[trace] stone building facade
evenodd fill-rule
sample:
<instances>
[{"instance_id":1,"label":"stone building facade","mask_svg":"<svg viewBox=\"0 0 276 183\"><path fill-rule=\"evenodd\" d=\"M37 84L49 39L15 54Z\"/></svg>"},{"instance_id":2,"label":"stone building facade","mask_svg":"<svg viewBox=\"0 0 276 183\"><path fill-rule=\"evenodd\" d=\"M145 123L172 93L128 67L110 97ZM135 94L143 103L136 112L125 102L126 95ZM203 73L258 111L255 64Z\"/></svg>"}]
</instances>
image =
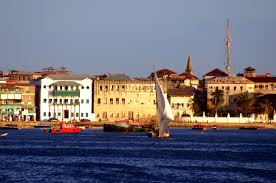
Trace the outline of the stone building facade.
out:
<instances>
[{"instance_id":1,"label":"stone building facade","mask_svg":"<svg viewBox=\"0 0 276 183\"><path fill-rule=\"evenodd\" d=\"M132 79L122 80L118 80L114 79L98 79L94 81L94 110L96 115L96 119L100 121L102 120L107 121L116 121L127 120L144 121L155 120L156 116L156 101L155 82L152 80L140 80ZM160 84L162 85L164 93L166 93L167 89L166 82L160 80Z\"/></svg>"},{"instance_id":2,"label":"stone building facade","mask_svg":"<svg viewBox=\"0 0 276 183\"><path fill-rule=\"evenodd\" d=\"M249 80L244 77L229 77L225 76L227 77L217 77L206 82L207 94L207 105L208 109L214 108L211 101L212 97L212 93L217 89L223 91L224 95L224 103L221 105L235 111L237 111L237 99L239 95L239 94L247 92L250 93L254 93L254 86L255 86L254 82L253 82Z\"/></svg>"}]
</instances>

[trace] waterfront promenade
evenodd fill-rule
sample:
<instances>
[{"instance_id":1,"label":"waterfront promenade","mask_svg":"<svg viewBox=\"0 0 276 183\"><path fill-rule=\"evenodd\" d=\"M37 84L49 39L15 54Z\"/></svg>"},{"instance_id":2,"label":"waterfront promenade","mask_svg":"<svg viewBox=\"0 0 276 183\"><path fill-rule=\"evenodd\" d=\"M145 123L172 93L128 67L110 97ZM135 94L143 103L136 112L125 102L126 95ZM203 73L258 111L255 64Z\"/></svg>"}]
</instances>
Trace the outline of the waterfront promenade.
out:
<instances>
[{"instance_id":1,"label":"waterfront promenade","mask_svg":"<svg viewBox=\"0 0 276 183\"><path fill-rule=\"evenodd\" d=\"M208 123L196 122L198 123L192 122L171 122L169 126L171 128L191 128L196 124L202 124L208 127L208 128L212 128L215 124L218 128L231 128L250 127L261 128L272 129L276 129L276 123L230 123L232 122L226 123ZM1 121L0 123L0 127L2 127L8 124L13 124L22 129L25 128L34 128L34 126L42 125L46 125L54 127L58 127L60 124L60 122L41 122L39 121L35 122L31 121L33 122L6 121ZM87 128L99 128L103 127L103 124L107 124L105 123L111 124L116 122L98 121L96 122L79 122L73 123L76 125L89 127ZM147 123L143 123L135 122L135 124L145 125Z\"/></svg>"}]
</instances>

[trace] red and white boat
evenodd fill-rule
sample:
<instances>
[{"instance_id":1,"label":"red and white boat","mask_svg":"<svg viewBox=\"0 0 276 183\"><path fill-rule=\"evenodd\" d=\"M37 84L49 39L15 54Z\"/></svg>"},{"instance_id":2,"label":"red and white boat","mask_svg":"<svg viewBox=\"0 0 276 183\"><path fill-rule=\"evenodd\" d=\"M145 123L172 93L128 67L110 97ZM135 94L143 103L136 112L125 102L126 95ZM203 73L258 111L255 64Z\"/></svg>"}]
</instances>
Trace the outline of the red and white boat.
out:
<instances>
[{"instance_id":1,"label":"red and white boat","mask_svg":"<svg viewBox=\"0 0 276 183\"><path fill-rule=\"evenodd\" d=\"M49 130L51 131L48 132L53 133L79 133L81 132L81 128L78 128L76 127L72 124L66 124L63 122L62 121L60 128L58 129L53 128Z\"/></svg>"}]
</instances>

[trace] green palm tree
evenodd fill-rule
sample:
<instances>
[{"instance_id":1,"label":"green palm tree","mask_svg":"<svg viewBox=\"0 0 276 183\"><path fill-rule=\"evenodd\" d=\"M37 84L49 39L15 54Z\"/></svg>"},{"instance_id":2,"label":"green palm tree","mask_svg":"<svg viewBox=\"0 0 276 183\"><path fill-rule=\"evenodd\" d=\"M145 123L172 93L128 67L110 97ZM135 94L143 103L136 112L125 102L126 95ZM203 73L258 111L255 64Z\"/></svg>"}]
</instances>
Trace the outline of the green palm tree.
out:
<instances>
[{"instance_id":1,"label":"green palm tree","mask_svg":"<svg viewBox=\"0 0 276 183\"><path fill-rule=\"evenodd\" d=\"M260 103L260 108L262 113L266 115L268 115L273 111L273 107L271 102L267 99L264 99L266 100L262 103Z\"/></svg>"},{"instance_id":2,"label":"green palm tree","mask_svg":"<svg viewBox=\"0 0 276 183\"><path fill-rule=\"evenodd\" d=\"M243 93L242 92L239 96L237 101L238 109L239 112L244 114L245 115L252 113L254 109L254 104L255 106L256 100L254 94L250 94L247 92Z\"/></svg>"},{"instance_id":3,"label":"green palm tree","mask_svg":"<svg viewBox=\"0 0 276 183\"><path fill-rule=\"evenodd\" d=\"M188 105L188 107L192 110L194 114L197 114L200 110L199 102L197 98L197 97L194 96L193 98L189 100Z\"/></svg>"},{"instance_id":4,"label":"green palm tree","mask_svg":"<svg viewBox=\"0 0 276 183\"><path fill-rule=\"evenodd\" d=\"M211 93L212 98L211 99L212 104L213 104L216 111L218 110L218 109L221 105L222 104L224 103L224 93L223 91L218 89L217 87L215 91Z\"/></svg>"}]
</instances>

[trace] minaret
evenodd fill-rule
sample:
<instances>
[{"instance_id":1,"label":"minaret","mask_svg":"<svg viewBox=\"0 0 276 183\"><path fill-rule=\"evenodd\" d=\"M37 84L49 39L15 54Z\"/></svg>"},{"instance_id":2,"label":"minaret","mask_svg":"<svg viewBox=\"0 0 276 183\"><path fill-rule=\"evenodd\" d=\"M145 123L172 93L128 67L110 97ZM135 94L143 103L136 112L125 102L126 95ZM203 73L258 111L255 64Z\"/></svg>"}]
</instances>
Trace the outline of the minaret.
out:
<instances>
[{"instance_id":1,"label":"minaret","mask_svg":"<svg viewBox=\"0 0 276 183\"><path fill-rule=\"evenodd\" d=\"M226 32L225 41L225 54L226 58L225 67L226 73L229 75L227 76L231 76L230 60L230 54L231 38L231 27L230 18L227 18Z\"/></svg>"},{"instance_id":2,"label":"minaret","mask_svg":"<svg viewBox=\"0 0 276 183\"><path fill-rule=\"evenodd\" d=\"M188 56L187 65L185 72L191 74L192 74L192 60L191 56Z\"/></svg>"}]
</instances>

